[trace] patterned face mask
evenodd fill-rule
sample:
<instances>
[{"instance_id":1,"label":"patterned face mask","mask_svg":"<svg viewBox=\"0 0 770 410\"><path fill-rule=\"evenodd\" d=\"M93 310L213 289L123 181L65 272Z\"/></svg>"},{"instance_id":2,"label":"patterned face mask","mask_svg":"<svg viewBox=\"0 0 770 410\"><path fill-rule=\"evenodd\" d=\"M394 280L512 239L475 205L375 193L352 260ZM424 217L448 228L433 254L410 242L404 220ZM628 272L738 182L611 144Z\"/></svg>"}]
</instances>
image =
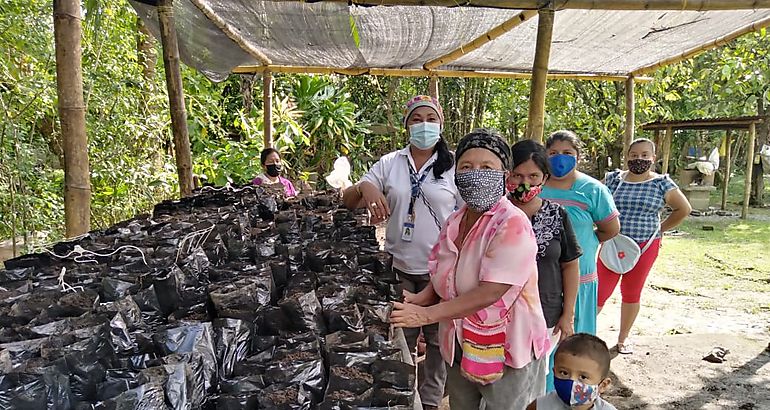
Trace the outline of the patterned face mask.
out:
<instances>
[{"instance_id":1,"label":"patterned face mask","mask_svg":"<svg viewBox=\"0 0 770 410\"><path fill-rule=\"evenodd\" d=\"M559 396L564 403L571 407L585 405L594 402L599 396L599 386L587 384L580 381L574 381L570 379L562 379L554 376L554 386L558 396Z\"/></svg>"},{"instance_id":2,"label":"patterned face mask","mask_svg":"<svg viewBox=\"0 0 770 410\"><path fill-rule=\"evenodd\" d=\"M632 159L628 161L629 171L633 173L638 175L646 173L650 169L652 165L652 160L648 159L638 158L636 159Z\"/></svg>"},{"instance_id":3,"label":"patterned face mask","mask_svg":"<svg viewBox=\"0 0 770 410\"><path fill-rule=\"evenodd\" d=\"M461 196L469 208L477 212L487 212L504 195L505 189L505 171L501 170L485 169L473 169L465 171L458 171L455 175L455 183Z\"/></svg>"},{"instance_id":4,"label":"patterned face mask","mask_svg":"<svg viewBox=\"0 0 770 410\"><path fill-rule=\"evenodd\" d=\"M522 203L526 203L530 201L539 195L542 190L542 184L534 185L525 183L521 184L514 184L509 186L508 188L513 198Z\"/></svg>"}]
</instances>

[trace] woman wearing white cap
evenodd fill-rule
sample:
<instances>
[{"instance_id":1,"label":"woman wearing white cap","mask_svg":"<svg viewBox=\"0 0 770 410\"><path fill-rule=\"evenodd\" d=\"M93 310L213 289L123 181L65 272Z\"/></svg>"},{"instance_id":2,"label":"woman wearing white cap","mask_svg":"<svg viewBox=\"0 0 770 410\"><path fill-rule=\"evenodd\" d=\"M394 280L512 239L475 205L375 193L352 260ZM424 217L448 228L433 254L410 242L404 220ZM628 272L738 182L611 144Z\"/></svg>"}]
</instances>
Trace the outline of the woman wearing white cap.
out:
<instances>
[{"instance_id":1,"label":"woman wearing white cap","mask_svg":"<svg viewBox=\"0 0 770 410\"><path fill-rule=\"evenodd\" d=\"M404 117L404 125L409 136L409 145L402 149L385 155L377 161L359 182L345 191L342 199L349 209L367 207L375 223L387 220L385 249L393 256L393 267L399 276L404 291L418 293L430 283L428 271L428 259L432 248L437 241L441 227L449 215L463 203L454 183L454 158L441 134L444 120L441 106L435 98L422 95L413 98L407 102ZM426 343L425 373L418 391L425 409L437 409L442 399L446 374L437 339L438 327L434 324L422 328ZM408 345L413 352L421 329L404 329Z\"/></svg>"}]
</instances>

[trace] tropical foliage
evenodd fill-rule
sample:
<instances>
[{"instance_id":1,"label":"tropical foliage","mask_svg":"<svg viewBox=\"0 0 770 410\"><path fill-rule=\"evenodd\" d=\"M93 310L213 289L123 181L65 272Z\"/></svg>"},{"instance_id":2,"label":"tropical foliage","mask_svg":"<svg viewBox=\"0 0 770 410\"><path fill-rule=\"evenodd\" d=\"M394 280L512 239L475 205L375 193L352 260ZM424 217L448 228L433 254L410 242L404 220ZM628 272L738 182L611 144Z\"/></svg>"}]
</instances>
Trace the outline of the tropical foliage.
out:
<instances>
[{"instance_id":1,"label":"tropical foliage","mask_svg":"<svg viewBox=\"0 0 770 410\"><path fill-rule=\"evenodd\" d=\"M155 67L159 46L139 30L135 13L124 0L89 0L84 3L83 40L83 72L92 185L92 227L100 228L149 210L154 203L176 195L177 190L162 63ZM4 114L0 127L0 239L32 232L45 232L50 240L61 238L63 228L63 154L58 122L51 2L46 0L7 0L0 3L0 104ZM407 78L276 75L274 81L272 124L275 143L288 162L290 178L308 180L323 189L323 178L338 155L348 155L356 178L380 155L406 144L402 125L402 103L414 94L427 92L428 78ZM690 60L657 71L651 83L637 85L637 122L678 118L711 117L762 114L770 101L770 48L765 30ZM184 68L183 78L195 175L202 184L246 183L261 171L258 154L263 147L263 117L260 76L234 76L221 83L213 83L192 69ZM623 83L560 81L548 82L546 131L566 128L575 130L585 142L588 155L600 164L618 164L624 119ZM529 83L521 80L441 78L440 86L446 121L444 134L451 145L470 129L482 126L497 128L513 141L522 137L526 125ZM674 149L694 144L717 145L721 134L678 134ZM761 139L767 140L767 127L759 131Z\"/></svg>"}]
</instances>

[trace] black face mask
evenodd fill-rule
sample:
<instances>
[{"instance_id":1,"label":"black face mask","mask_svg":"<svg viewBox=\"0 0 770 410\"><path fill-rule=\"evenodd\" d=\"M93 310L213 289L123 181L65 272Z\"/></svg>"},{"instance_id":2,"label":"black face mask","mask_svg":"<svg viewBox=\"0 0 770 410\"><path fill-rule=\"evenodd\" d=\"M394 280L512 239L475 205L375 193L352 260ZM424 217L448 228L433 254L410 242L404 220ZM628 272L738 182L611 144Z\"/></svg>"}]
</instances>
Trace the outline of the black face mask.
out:
<instances>
[{"instance_id":1,"label":"black face mask","mask_svg":"<svg viewBox=\"0 0 770 410\"><path fill-rule=\"evenodd\" d=\"M281 165L279 164L268 164L270 165L266 165L266 171L267 175L274 178L279 176L281 172Z\"/></svg>"}]
</instances>

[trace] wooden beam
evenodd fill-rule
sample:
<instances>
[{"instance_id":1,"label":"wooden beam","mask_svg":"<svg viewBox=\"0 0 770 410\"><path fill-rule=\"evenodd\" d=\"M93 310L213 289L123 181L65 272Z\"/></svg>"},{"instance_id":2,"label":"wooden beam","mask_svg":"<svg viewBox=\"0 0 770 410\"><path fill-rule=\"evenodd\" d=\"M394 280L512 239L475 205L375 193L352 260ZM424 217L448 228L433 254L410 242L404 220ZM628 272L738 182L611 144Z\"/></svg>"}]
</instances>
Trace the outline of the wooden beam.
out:
<instances>
[{"instance_id":1,"label":"wooden beam","mask_svg":"<svg viewBox=\"0 0 770 410\"><path fill-rule=\"evenodd\" d=\"M656 158L660 155L661 151L661 147L662 145L660 135L661 133L659 129L655 129L654 132L654 138L655 150Z\"/></svg>"},{"instance_id":2,"label":"wooden beam","mask_svg":"<svg viewBox=\"0 0 770 410\"><path fill-rule=\"evenodd\" d=\"M635 84L633 76L629 76L625 83L625 118L624 141L624 149L623 154L625 159L627 160L628 151L634 138L635 128L635 96L634 94Z\"/></svg>"},{"instance_id":3,"label":"wooden beam","mask_svg":"<svg viewBox=\"0 0 770 410\"><path fill-rule=\"evenodd\" d=\"M192 163L182 80L180 68L179 52L173 13L173 0L160 0L157 8L163 55L164 66L171 118L175 154L180 193L182 197L190 196L194 187L192 172Z\"/></svg>"},{"instance_id":4,"label":"wooden beam","mask_svg":"<svg viewBox=\"0 0 770 410\"><path fill-rule=\"evenodd\" d=\"M727 208L728 187L729 185L731 169L732 154L731 143L731 130L727 130L725 137L725 145L724 172L722 188L721 205L721 210L726 210Z\"/></svg>"},{"instance_id":5,"label":"wooden beam","mask_svg":"<svg viewBox=\"0 0 770 410\"><path fill-rule=\"evenodd\" d=\"M516 72L473 70L434 70L414 69L368 68L357 67L341 68L316 66L252 65L238 66L233 70L233 74L248 74L261 73L267 69L274 73L326 74L333 74L354 76L361 75L408 77L427 77L436 76L442 78L502 78L527 80L531 78L531 72ZM559 73L548 72L548 79L606 81L624 81L629 77L625 74ZM652 77L635 77L635 83L647 83L652 81Z\"/></svg>"},{"instance_id":6,"label":"wooden beam","mask_svg":"<svg viewBox=\"0 0 770 410\"><path fill-rule=\"evenodd\" d=\"M428 62L423 67L427 70L431 70L456 60L464 55L477 49L517 27L539 13L535 10L524 10L517 15L495 27L473 40L442 56Z\"/></svg>"},{"instance_id":7,"label":"wooden beam","mask_svg":"<svg viewBox=\"0 0 770 410\"><path fill-rule=\"evenodd\" d=\"M637 69L632 72L633 75L640 75L649 73L664 66L674 64L691 58L705 51L713 49L723 45L745 34L757 31L770 26L770 17L768 17L741 28L725 35L705 44L700 45L687 50L680 54Z\"/></svg>"},{"instance_id":8,"label":"wooden beam","mask_svg":"<svg viewBox=\"0 0 770 410\"><path fill-rule=\"evenodd\" d=\"M261 51L254 46L252 43L242 36L239 29L232 26L221 17L203 0L190 0L204 15L210 21L243 50L253 57L257 59L261 64L268 65L272 63L270 59Z\"/></svg>"},{"instance_id":9,"label":"wooden beam","mask_svg":"<svg viewBox=\"0 0 770 410\"><path fill-rule=\"evenodd\" d=\"M544 130L545 100L548 68L555 12L552 8L548 8L539 10L537 37L535 53L530 86L529 111L525 137L537 141L542 142Z\"/></svg>"},{"instance_id":10,"label":"wooden beam","mask_svg":"<svg viewBox=\"0 0 770 410\"><path fill-rule=\"evenodd\" d=\"M64 201L66 237L73 237L86 233L90 230L90 209L91 195L88 144L86 129L82 74L81 31L81 4L79 0L58 0L53 2L54 30L58 107L64 155Z\"/></svg>"},{"instance_id":11,"label":"wooden beam","mask_svg":"<svg viewBox=\"0 0 770 410\"><path fill-rule=\"evenodd\" d=\"M743 219L747 219L749 211L749 206L752 183L752 178L754 157L756 136L756 124L752 123L749 128L749 132L747 146L745 181L744 201L743 202L741 217Z\"/></svg>"},{"instance_id":12,"label":"wooden beam","mask_svg":"<svg viewBox=\"0 0 770 410\"><path fill-rule=\"evenodd\" d=\"M429 95L434 98L439 99L440 86L439 85L439 77L437 76L431 76L429 82Z\"/></svg>"},{"instance_id":13,"label":"wooden beam","mask_svg":"<svg viewBox=\"0 0 770 410\"><path fill-rule=\"evenodd\" d=\"M271 71L265 70L263 74L263 136L264 148L273 147L272 128L272 86L273 88Z\"/></svg>"},{"instance_id":14,"label":"wooden beam","mask_svg":"<svg viewBox=\"0 0 770 410\"><path fill-rule=\"evenodd\" d=\"M670 127L666 129L662 148L663 154L663 161L661 173L664 174L668 173L670 159L672 139L673 137L673 129Z\"/></svg>"},{"instance_id":15,"label":"wooden beam","mask_svg":"<svg viewBox=\"0 0 770 410\"><path fill-rule=\"evenodd\" d=\"M552 7L557 10L566 9L628 10L689 10L694 11L717 10L729 10L770 8L770 0L551 0ZM549 2L544 0L467 0L460 2L452 0L324 0L328 2L334 2L365 6L432 6L455 7L459 5L466 7L479 7L509 9L537 9ZM299 2L305 0L279 0L284 1Z\"/></svg>"}]
</instances>

